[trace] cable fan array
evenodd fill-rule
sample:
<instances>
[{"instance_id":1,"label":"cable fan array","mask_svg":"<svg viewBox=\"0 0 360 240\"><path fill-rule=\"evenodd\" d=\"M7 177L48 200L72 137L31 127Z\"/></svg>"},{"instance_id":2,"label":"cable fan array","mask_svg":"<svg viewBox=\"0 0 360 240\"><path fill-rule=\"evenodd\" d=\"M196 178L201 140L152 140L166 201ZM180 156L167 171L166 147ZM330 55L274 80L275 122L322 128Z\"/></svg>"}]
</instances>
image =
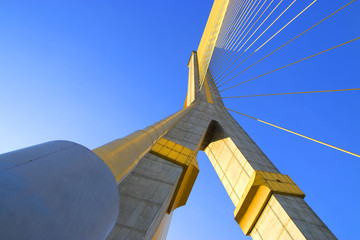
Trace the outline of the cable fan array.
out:
<instances>
[{"instance_id":1,"label":"cable fan array","mask_svg":"<svg viewBox=\"0 0 360 240\"><path fill-rule=\"evenodd\" d=\"M265 76L328 52L354 42L360 39L360 37L353 38L329 48L323 50L304 58L302 58L253 77L246 78L244 73L266 59L278 52L278 51L316 28L324 22L332 18L355 2L355 0L350 1L306 29L267 54L259 59L250 63L255 56L261 56L264 47L269 45L285 30L292 24L297 21L301 21L301 17L315 6L318 0L304 1L301 2L301 8L295 7L297 0L229 0L228 3L226 13L217 23L216 28L221 21L221 29L212 30L214 37L217 32L216 38L212 37L212 43L206 46L214 45L212 54L210 59L206 66L216 85L221 95L229 90L238 87L243 84L253 81ZM358 91L360 88L348 88L344 89L302 91L298 92L276 93L233 96L223 96L222 99L228 99L252 97L301 94L352 91ZM360 158L360 155L306 136L301 134L256 118L232 109L225 108L230 111L302 137L355 156ZM200 78L200 88L204 80Z\"/></svg>"}]
</instances>

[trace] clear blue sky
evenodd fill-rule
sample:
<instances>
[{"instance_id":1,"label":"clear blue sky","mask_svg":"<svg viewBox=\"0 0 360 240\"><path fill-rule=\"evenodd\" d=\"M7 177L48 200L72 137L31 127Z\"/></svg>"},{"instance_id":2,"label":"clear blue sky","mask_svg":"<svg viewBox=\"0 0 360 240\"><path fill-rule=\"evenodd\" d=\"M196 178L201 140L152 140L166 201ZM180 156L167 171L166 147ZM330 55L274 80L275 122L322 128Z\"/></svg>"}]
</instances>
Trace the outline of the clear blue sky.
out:
<instances>
[{"instance_id":1,"label":"clear blue sky","mask_svg":"<svg viewBox=\"0 0 360 240\"><path fill-rule=\"evenodd\" d=\"M63 139L77 142L91 149L145 127L181 109L185 99L188 73L186 65L192 50L196 50L212 4L212 0L152 1L37 1L1 1L0 11L0 153L9 151L52 140ZM360 190L360 159L309 141L240 116L234 116L242 126L282 172L291 176L307 195L305 199L339 239L353 239L360 235L358 224ZM360 94L356 92L342 92L307 95L264 97L226 100L225 104L231 108L360 154ZM225 92L223 96L349 88L359 88L360 72L360 42L355 42L301 63ZM200 173L187 206L176 210L170 229L168 239L246 239L233 218L233 206L204 153L198 155ZM360 36L360 4L357 0L352 5L248 72L234 84ZM259 56L263 56L348 2L337 0L320 0L263 49ZM282 26L309 1L302 1L274 27L274 31Z\"/></svg>"}]
</instances>

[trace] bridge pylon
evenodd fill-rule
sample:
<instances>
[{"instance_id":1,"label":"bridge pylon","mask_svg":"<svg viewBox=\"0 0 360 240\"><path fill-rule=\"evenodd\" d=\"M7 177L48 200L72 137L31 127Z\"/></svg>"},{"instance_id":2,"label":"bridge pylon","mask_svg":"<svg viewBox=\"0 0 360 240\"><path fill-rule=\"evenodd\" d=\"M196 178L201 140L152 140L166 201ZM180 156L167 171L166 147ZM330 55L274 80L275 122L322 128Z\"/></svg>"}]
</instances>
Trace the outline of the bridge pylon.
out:
<instances>
[{"instance_id":1,"label":"bridge pylon","mask_svg":"<svg viewBox=\"0 0 360 240\"><path fill-rule=\"evenodd\" d=\"M107 239L165 239L169 217L176 208L185 205L199 170L196 158L198 152L202 150L206 153L233 203L235 208L234 213L235 218L245 234L255 239L337 239L304 200L305 195L290 177L281 173L254 142L225 108L210 73L208 71L201 88L198 67L197 53L193 51L188 64L189 69L188 90L183 110L143 130L98 148L93 151L110 166L119 184L120 204L119 216L115 225ZM128 148L118 151L125 143L137 150L141 144L147 151L139 152L133 159L128 161L129 166L123 166L121 171L116 162L124 155L128 156ZM147 149L145 143L147 138Z\"/></svg>"},{"instance_id":2,"label":"bridge pylon","mask_svg":"<svg viewBox=\"0 0 360 240\"><path fill-rule=\"evenodd\" d=\"M288 239L337 239L304 200L305 195L292 179L279 171L226 109L209 70L209 65L230 0L215 0L214 5L197 52L193 51L188 64L189 69L188 90L183 109L164 119L148 127L94 149L92 151L78 144L64 141L55 141L0 155L0 239L106 239L111 240L136 239L165 239L171 217L175 209L186 204L199 171L196 157L199 151L205 152L234 205L234 218L245 234L259 240Z\"/></svg>"}]
</instances>

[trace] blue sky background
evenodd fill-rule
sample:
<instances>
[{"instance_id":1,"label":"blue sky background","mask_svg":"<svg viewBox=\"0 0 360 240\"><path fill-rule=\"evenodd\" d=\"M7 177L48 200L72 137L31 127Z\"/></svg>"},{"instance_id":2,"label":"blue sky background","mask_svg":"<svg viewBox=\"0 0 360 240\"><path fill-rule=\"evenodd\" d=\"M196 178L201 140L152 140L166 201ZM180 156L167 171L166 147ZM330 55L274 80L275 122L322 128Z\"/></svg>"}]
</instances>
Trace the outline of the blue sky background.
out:
<instances>
[{"instance_id":1,"label":"blue sky background","mask_svg":"<svg viewBox=\"0 0 360 240\"><path fill-rule=\"evenodd\" d=\"M192 50L196 50L212 5L212 0L152 1L39 1L5 1L0 2L0 153L9 151L52 140L63 139L77 142L91 149L145 127L181 109L186 95L188 70L186 66ZM359 205L360 159L262 124L253 120L235 116L242 126L282 172L291 176L307 195L305 199L339 239L353 239L360 234L358 226ZM302 95L265 97L225 100L228 107L360 154L360 113L358 92L342 92ZM358 41L228 91L223 92L223 96L349 88L358 88L360 78L359 61L360 45ZM200 173L187 205L175 211L168 239L247 239L233 219L233 206L205 155L201 153L198 157ZM360 4L357 0L352 5L244 74L232 82L237 83L360 36ZM348 2L337 0L320 0L265 47L248 64L279 46ZM308 4L308 0L299 2L273 27L274 32ZM260 43L264 42L271 32Z\"/></svg>"}]
</instances>

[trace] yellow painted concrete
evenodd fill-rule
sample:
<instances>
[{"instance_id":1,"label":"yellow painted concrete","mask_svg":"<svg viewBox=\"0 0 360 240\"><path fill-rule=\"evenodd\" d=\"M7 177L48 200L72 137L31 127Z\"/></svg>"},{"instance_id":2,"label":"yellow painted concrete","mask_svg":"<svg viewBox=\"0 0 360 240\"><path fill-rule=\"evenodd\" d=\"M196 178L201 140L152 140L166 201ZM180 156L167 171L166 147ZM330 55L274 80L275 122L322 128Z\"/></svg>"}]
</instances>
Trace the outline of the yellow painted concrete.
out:
<instances>
[{"instance_id":1,"label":"yellow painted concrete","mask_svg":"<svg viewBox=\"0 0 360 240\"><path fill-rule=\"evenodd\" d=\"M213 52L217 41L218 37L225 15L227 8L229 4L229 0L215 0L211 11L204 31L197 51L199 68L200 89L201 89L211 58Z\"/></svg>"},{"instance_id":2,"label":"yellow painted concrete","mask_svg":"<svg viewBox=\"0 0 360 240\"><path fill-rule=\"evenodd\" d=\"M268 172L264 171L256 170L253 174L234 212L235 219L239 224L245 235L249 235L260 216L260 215L267 204L273 193L285 195L296 196L304 198L305 194L301 190L293 181L289 176L278 173Z\"/></svg>"},{"instance_id":3,"label":"yellow painted concrete","mask_svg":"<svg viewBox=\"0 0 360 240\"><path fill-rule=\"evenodd\" d=\"M153 154L170 161L176 164L178 164L184 167L184 169L179 181L178 185L175 191L174 196L170 203L170 205L168 209L168 213L181 206L185 205L189 196L199 171L199 169L196 158L196 152L172 141L164 138L162 138L153 146L150 152Z\"/></svg>"},{"instance_id":4,"label":"yellow painted concrete","mask_svg":"<svg viewBox=\"0 0 360 240\"><path fill-rule=\"evenodd\" d=\"M133 133L121 139L118 139L97 148L92 151L99 156L108 166L112 172L118 184L130 171L148 151L152 148L154 144L166 134L178 120L182 118L197 102L196 102L185 108L175 114L144 129Z\"/></svg>"}]
</instances>

